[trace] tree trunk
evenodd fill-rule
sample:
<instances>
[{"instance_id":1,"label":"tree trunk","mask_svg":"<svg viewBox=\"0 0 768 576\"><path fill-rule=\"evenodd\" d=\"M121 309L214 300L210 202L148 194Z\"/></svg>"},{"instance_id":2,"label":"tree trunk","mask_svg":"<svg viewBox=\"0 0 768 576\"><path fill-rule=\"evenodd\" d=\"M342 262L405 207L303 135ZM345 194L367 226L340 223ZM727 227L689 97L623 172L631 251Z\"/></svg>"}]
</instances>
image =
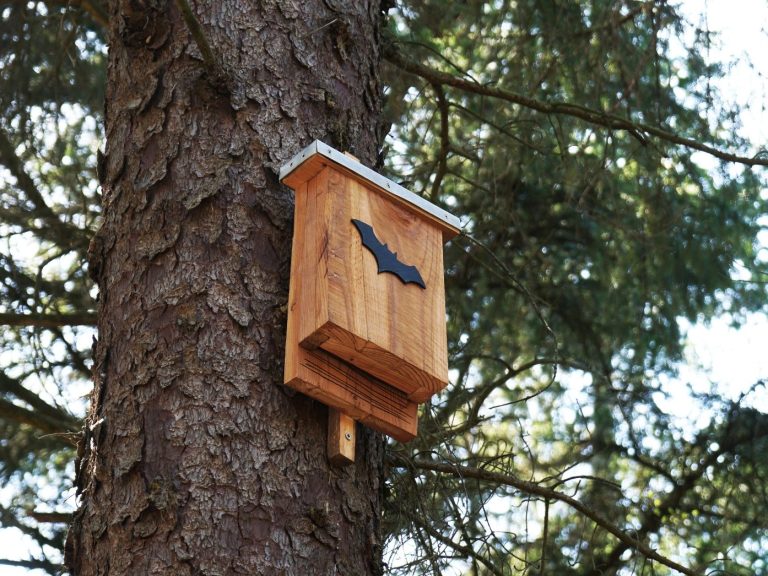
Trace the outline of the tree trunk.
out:
<instances>
[{"instance_id":1,"label":"tree trunk","mask_svg":"<svg viewBox=\"0 0 768 576\"><path fill-rule=\"evenodd\" d=\"M329 466L325 452L327 408L281 386L293 208L292 192L278 183L276 171L291 156L317 137L370 163L376 158L379 103L378 66L379 1L294 0L190 2L204 36L193 38L194 23L179 10L186 2L113 0L110 9L111 26L106 114L107 149L103 175L103 226L91 245L91 272L100 285L99 342L95 345L94 392L77 482L83 498L68 538L67 563L74 575L109 574L375 574L380 572L379 522L383 443L381 436L359 427L356 464L342 469ZM206 40L213 54L204 58Z\"/></svg>"}]
</instances>

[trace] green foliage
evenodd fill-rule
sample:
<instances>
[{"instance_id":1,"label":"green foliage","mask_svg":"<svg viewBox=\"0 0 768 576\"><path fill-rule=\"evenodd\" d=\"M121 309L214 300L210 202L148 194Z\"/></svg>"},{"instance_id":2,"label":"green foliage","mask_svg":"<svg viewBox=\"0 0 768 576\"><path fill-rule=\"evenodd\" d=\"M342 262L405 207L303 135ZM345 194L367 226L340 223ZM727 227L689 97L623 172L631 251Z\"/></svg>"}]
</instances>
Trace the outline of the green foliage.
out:
<instances>
[{"instance_id":1,"label":"green foliage","mask_svg":"<svg viewBox=\"0 0 768 576\"><path fill-rule=\"evenodd\" d=\"M390 169L413 183L412 187L461 216L467 235L452 242L446 254L450 353L456 381L426 413L420 438L411 445L395 448L397 471L391 476L390 531L413 542L412 554L400 573L438 572L462 558L477 574L531 572L547 574L667 573L584 516L538 495L497 485L450 481L426 472L417 482L406 463L427 456L475 469L503 472L575 495L597 513L673 559L699 569L742 573L768 553L754 510L766 507L765 494L748 481L741 484L740 506L730 484L744 476L765 477L766 467L736 456L752 442L766 438L759 430L724 445L732 415L726 383L689 406L712 416L701 430L680 421L665 399L685 349L679 319L704 320L727 310L739 316L766 308L765 284L733 280L736 264L757 269L757 235L766 206L760 195L765 175L754 169L723 164L716 170L703 169L700 155L637 131L609 129L569 114L548 115L471 90L444 85L439 75L406 76L393 67L389 69L387 103L393 130ZM541 102L560 102L661 127L734 152L747 146L733 135L730 110L714 117L716 96L708 80L720 73L694 49L674 58L669 47L685 26L671 5L633 2L437 2L410 2L390 18L390 36L396 50L436 71L516 92ZM394 546L393 565L407 556ZM721 446L713 463L713 441Z\"/></svg>"}]
</instances>

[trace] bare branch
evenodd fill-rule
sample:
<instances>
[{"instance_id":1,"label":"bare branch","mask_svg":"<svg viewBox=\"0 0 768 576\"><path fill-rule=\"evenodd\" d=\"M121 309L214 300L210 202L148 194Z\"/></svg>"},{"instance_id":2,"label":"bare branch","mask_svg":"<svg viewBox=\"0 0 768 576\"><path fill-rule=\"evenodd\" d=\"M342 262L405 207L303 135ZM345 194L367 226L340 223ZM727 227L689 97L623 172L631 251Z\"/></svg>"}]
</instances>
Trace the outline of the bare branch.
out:
<instances>
[{"instance_id":1,"label":"bare branch","mask_svg":"<svg viewBox=\"0 0 768 576\"><path fill-rule=\"evenodd\" d=\"M440 146L437 169L430 194L431 201L436 201L442 181L447 171L447 159L450 147L449 134L449 107L443 90L441 84L435 84L433 87L435 91L440 114Z\"/></svg>"},{"instance_id":2,"label":"bare branch","mask_svg":"<svg viewBox=\"0 0 768 576\"><path fill-rule=\"evenodd\" d=\"M27 513L27 516L40 523L62 523L66 524L71 522L73 518L73 513L55 512L46 512L32 511Z\"/></svg>"},{"instance_id":3,"label":"bare branch","mask_svg":"<svg viewBox=\"0 0 768 576\"><path fill-rule=\"evenodd\" d=\"M479 240L463 231L458 238L460 239L465 238L472 244L485 251L503 273L490 269L500 277L511 282L514 289L525 296L532 306L534 312L547 333L552 338L555 355L553 365L553 372L549 381L553 382L556 380L559 354L559 345L557 335L551 327L544 316L538 301L528 289L499 258L492 249ZM471 252L467 252L468 255L472 256Z\"/></svg>"},{"instance_id":4,"label":"bare branch","mask_svg":"<svg viewBox=\"0 0 768 576\"><path fill-rule=\"evenodd\" d=\"M202 55L205 66L212 83L218 87L222 87L226 85L226 76L222 70L221 65L212 48L199 21L193 12L187 0L176 0L176 3L191 34Z\"/></svg>"},{"instance_id":5,"label":"bare branch","mask_svg":"<svg viewBox=\"0 0 768 576\"><path fill-rule=\"evenodd\" d=\"M101 7L99 2L95 2L88 0L53 0L62 3L66 3L70 5L78 5L93 18L94 21L106 29L109 23L108 20L108 13Z\"/></svg>"},{"instance_id":6,"label":"bare branch","mask_svg":"<svg viewBox=\"0 0 768 576\"><path fill-rule=\"evenodd\" d=\"M58 420L38 412L18 406L4 399L0 398L0 418L2 418L31 426L44 433L49 434L62 443L70 444L62 437L57 433L73 431L77 429L77 425L70 419L64 419Z\"/></svg>"},{"instance_id":7,"label":"bare branch","mask_svg":"<svg viewBox=\"0 0 768 576\"><path fill-rule=\"evenodd\" d=\"M49 546L57 547L57 543L52 539L44 534L37 528L22 523L15 513L10 509L0 505L0 524L4 527L12 527L41 544L45 544ZM0 565L4 560L0 559Z\"/></svg>"},{"instance_id":8,"label":"bare branch","mask_svg":"<svg viewBox=\"0 0 768 576\"><path fill-rule=\"evenodd\" d=\"M107 13L98 1L82 0L40 0L42 3L53 6L78 7L90 15L95 22L104 28L108 28L108 17ZM13 3L24 6L28 4L28 0L13 0Z\"/></svg>"},{"instance_id":9,"label":"bare branch","mask_svg":"<svg viewBox=\"0 0 768 576\"><path fill-rule=\"evenodd\" d=\"M81 423L74 417L61 409L51 405L46 402L38 395L26 388L14 378L10 378L4 372L0 371L0 391L11 394L31 407L39 414L50 422L60 422L65 424L72 429L78 429ZM63 426L59 425L59 429Z\"/></svg>"},{"instance_id":10,"label":"bare branch","mask_svg":"<svg viewBox=\"0 0 768 576\"><path fill-rule=\"evenodd\" d=\"M414 514L406 513L407 517L421 528L431 537L462 555L463 558L472 559L482 564L488 569L490 573L496 576L503 576L503 573L487 559L470 547L460 544L445 536L431 526L429 522L423 522L421 518Z\"/></svg>"},{"instance_id":11,"label":"bare branch","mask_svg":"<svg viewBox=\"0 0 768 576\"><path fill-rule=\"evenodd\" d=\"M480 469L463 466L457 463L450 463L434 462L421 459L416 459L404 461L402 457L390 463L394 466L404 466L446 474L463 479L470 478L488 482L499 485L509 486L528 494L538 496L546 500L562 502L591 520L598 526L610 533L626 546L637 551L644 556L688 576L697 576L697 572L670 559L660 554L580 501L568 495L533 482L524 480L512 475L498 473Z\"/></svg>"},{"instance_id":12,"label":"bare branch","mask_svg":"<svg viewBox=\"0 0 768 576\"><path fill-rule=\"evenodd\" d=\"M61 565L54 564L46 560L17 560L1 559L0 557L0 565L10 566L24 568L31 570L39 569L48 571L51 574L60 573L62 569Z\"/></svg>"},{"instance_id":13,"label":"bare branch","mask_svg":"<svg viewBox=\"0 0 768 576\"><path fill-rule=\"evenodd\" d=\"M21 160L16 153L14 145L5 130L0 127L0 164L4 165L17 181L17 185L31 203L36 217L41 218L55 233L58 239L63 244L81 239L83 235L82 230L62 221L44 199L32 177L26 171Z\"/></svg>"},{"instance_id":14,"label":"bare branch","mask_svg":"<svg viewBox=\"0 0 768 576\"><path fill-rule=\"evenodd\" d=\"M544 576L546 563L546 555L548 543L549 531L550 502L547 498L545 501L544 520L542 531L542 538L541 553L539 571L540 576Z\"/></svg>"},{"instance_id":15,"label":"bare branch","mask_svg":"<svg viewBox=\"0 0 768 576\"><path fill-rule=\"evenodd\" d=\"M475 82L436 70L408 58L398 50L393 42L383 44L383 54L386 59L403 70L423 78L432 84L452 86L461 90L487 96L522 106L546 114L569 116L580 119L592 124L615 130L625 130L641 142L646 142L648 134L667 142L703 152L725 161L752 166L768 166L768 159L764 154L751 157L742 156L724 151L690 138L684 137L648 124L637 122L609 113L566 102L547 102L497 87Z\"/></svg>"},{"instance_id":16,"label":"bare branch","mask_svg":"<svg viewBox=\"0 0 768 576\"><path fill-rule=\"evenodd\" d=\"M61 222L39 192L35 183L31 177L24 169L21 161L17 155L13 144L5 131L0 127L0 161L10 172L16 179L19 187L43 218L50 223L55 222L61 225Z\"/></svg>"},{"instance_id":17,"label":"bare branch","mask_svg":"<svg viewBox=\"0 0 768 576\"><path fill-rule=\"evenodd\" d=\"M54 314L26 314L0 313L0 325L15 326L27 326L47 328L56 328L64 326L95 326L97 323L97 315L90 313Z\"/></svg>"},{"instance_id":18,"label":"bare branch","mask_svg":"<svg viewBox=\"0 0 768 576\"><path fill-rule=\"evenodd\" d=\"M659 504L646 511L642 517L641 525L634 532L637 538L644 538L652 533L656 533L662 527L664 519L674 510L680 506L686 496L692 492L711 465L717 462L721 455L730 451L735 451L738 445L755 442L760 438L751 431L741 435L727 432L729 427L725 427L720 440L720 448L707 453L697 466L676 482L674 487ZM608 554L604 562L597 565L599 569L608 572L613 568L617 566L624 552L627 548L627 543L621 542ZM739 418L738 403L735 403L728 415L728 419L732 422ZM705 442L710 441L710 436L705 432L699 436L700 441ZM768 434L767 428L763 437Z\"/></svg>"}]
</instances>

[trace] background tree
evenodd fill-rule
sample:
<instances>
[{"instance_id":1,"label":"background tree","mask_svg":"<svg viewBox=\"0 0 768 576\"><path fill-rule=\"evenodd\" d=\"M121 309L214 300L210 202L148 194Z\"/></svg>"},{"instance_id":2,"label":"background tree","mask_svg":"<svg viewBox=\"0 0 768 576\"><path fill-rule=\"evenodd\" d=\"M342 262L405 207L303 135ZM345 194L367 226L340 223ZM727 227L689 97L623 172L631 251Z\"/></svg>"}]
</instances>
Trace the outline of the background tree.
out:
<instances>
[{"instance_id":1,"label":"background tree","mask_svg":"<svg viewBox=\"0 0 768 576\"><path fill-rule=\"evenodd\" d=\"M723 571L730 573L758 573L766 558L764 522L766 468L756 460L755 446L765 446L768 419L749 407L753 394L734 400L725 386L690 398L690 413L670 413L666 397L684 351L679 319L698 320L729 310L737 321L748 311L765 309L765 268L755 243L765 205L759 194L765 179L749 165L766 163L734 135L735 111L721 108L708 80L720 73L695 48L675 58L669 46L684 27L674 7L665 2L471 2L451 4L415 1L391 20L393 41L386 54L391 64L412 74L392 74L388 102L398 146L392 161L423 194L446 201L465 219L468 236L452 245L447 283L455 384L426 415L419 441L390 451L392 497L387 513L391 532L407 534L419 549L412 558L421 569L435 571L461 557L475 573L609 574ZM740 164L721 164L717 171L703 170L692 153L703 149L726 161L743 148ZM735 281L732 271L737 264L751 270L748 281ZM696 30L695 47L708 42L708 30ZM651 549L672 560L650 559Z\"/></svg>"},{"instance_id":2,"label":"background tree","mask_svg":"<svg viewBox=\"0 0 768 576\"><path fill-rule=\"evenodd\" d=\"M765 211L763 158L735 135L738 111L724 107L710 81L723 72L702 57L710 31L689 26L668 2L436 2L415 0L391 8L382 42L386 118L392 125L385 154L389 173L463 218L466 234L450 244L446 263L453 384L424 411L416 442L388 445L384 531L389 538L386 559L390 573L569 574L759 573L766 569L766 468L763 461L768 423L753 401L761 386L734 396L725 384L679 393L672 384L684 355L680 319L703 320L728 310L735 322L766 306L765 265L756 240ZM317 98L301 107L286 78L281 99L267 89L280 74L274 61L284 44L257 40L291 10L243 20L192 4L215 58L206 62L173 3L158 6L149 43L126 10L107 13L98 2L4 2L2 7L0 157L2 172L3 342L0 417L4 498L1 522L34 537L41 549L23 564L56 573L65 525L57 514L72 508L73 434L79 426L87 364L95 292L85 274L85 250L100 213L95 184L107 26L121 32L118 45L146 63L134 90L111 93L115 130L131 118L141 130L157 131L136 154L110 148L103 169L105 201L138 216L128 222L108 221L102 239L130 221L144 234L126 269L139 271L157 245L213 246L235 270L235 255L264 256L262 236L273 240L273 263L286 262L288 203L270 171L315 136L352 150L373 165L376 122L356 123L342 113L360 96L308 90L326 71L309 59L299 69L301 97ZM238 343L252 328L279 334L279 297L287 288L286 268L278 263L248 286L273 286L256 305L225 306L197 325L198 303L252 301L223 275L219 294L199 269L201 291L179 289L180 325L145 307L136 335L149 356L178 358L152 342L164 326L176 346L216 326ZM158 538L177 521L168 512L188 487L172 485L165 470L136 467L121 472L129 480L143 473L146 509L128 522ZM354 18L334 13L337 3L326 3L325 13L289 39L312 50L328 49L345 68L369 55L348 37ZM200 380L177 374L173 359L164 375L139 388L139 409L173 438L167 414L177 410L160 381L187 389ZM242 246L223 239L238 227L215 225L248 196L248 213L265 213ZM168 111L184 109L203 129L200 149L179 152L164 173L168 145L191 141L189 127ZM322 436L322 416L279 396L278 421L291 422L301 412L310 435ZM246 20L259 60L227 61L241 50L223 30ZM106 397L118 391L103 353L120 331L109 325L97 350L96 382L107 368ZM341 537L323 525L319 509L291 527L316 539ZM180 457L158 436L148 459L164 466ZM254 367L254 374L268 374L281 354L279 339ZM158 281L177 255L166 248L145 275ZM259 134L260 146L225 148L247 131ZM179 260L176 265L191 273L213 248ZM98 439L114 433L96 414L88 424ZM137 224L161 215L180 219L180 227ZM114 194L131 179L144 178L137 194ZM217 372L214 389L243 391ZM237 98L263 106L225 113ZM696 150L720 160L716 169L704 169ZM305 109L320 118L313 129L294 131L306 121ZM112 307L128 293L116 289L101 300ZM153 297L141 283L144 302L136 305L134 319ZM259 404L233 392L235 407ZM191 396L213 403L213 389ZM671 48L692 34L688 51ZM306 461L325 467L318 451ZM258 320L239 328L246 312ZM158 417L140 406L153 401ZM339 123L324 115L334 106ZM230 430L224 444L241 438ZM206 167L191 178L193 164Z\"/></svg>"}]
</instances>

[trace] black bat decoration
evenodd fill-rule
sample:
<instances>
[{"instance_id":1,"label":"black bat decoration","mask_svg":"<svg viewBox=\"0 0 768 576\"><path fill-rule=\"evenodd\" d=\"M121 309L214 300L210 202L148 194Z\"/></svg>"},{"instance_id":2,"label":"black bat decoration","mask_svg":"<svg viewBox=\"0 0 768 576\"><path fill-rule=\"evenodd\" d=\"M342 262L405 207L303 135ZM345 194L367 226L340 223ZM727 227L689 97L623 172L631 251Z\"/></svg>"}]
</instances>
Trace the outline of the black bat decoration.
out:
<instances>
[{"instance_id":1,"label":"black bat decoration","mask_svg":"<svg viewBox=\"0 0 768 576\"><path fill-rule=\"evenodd\" d=\"M399 261L396 252L392 252L385 243L383 243L377 238L371 225L356 219L351 220L360 234L363 246L370 250L376 259L378 273L388 272L397 276L404 284L413 283L418 285L423 289L427 288L416 266L412 265L407 265Z\"/></svg>"}]
</instances>

